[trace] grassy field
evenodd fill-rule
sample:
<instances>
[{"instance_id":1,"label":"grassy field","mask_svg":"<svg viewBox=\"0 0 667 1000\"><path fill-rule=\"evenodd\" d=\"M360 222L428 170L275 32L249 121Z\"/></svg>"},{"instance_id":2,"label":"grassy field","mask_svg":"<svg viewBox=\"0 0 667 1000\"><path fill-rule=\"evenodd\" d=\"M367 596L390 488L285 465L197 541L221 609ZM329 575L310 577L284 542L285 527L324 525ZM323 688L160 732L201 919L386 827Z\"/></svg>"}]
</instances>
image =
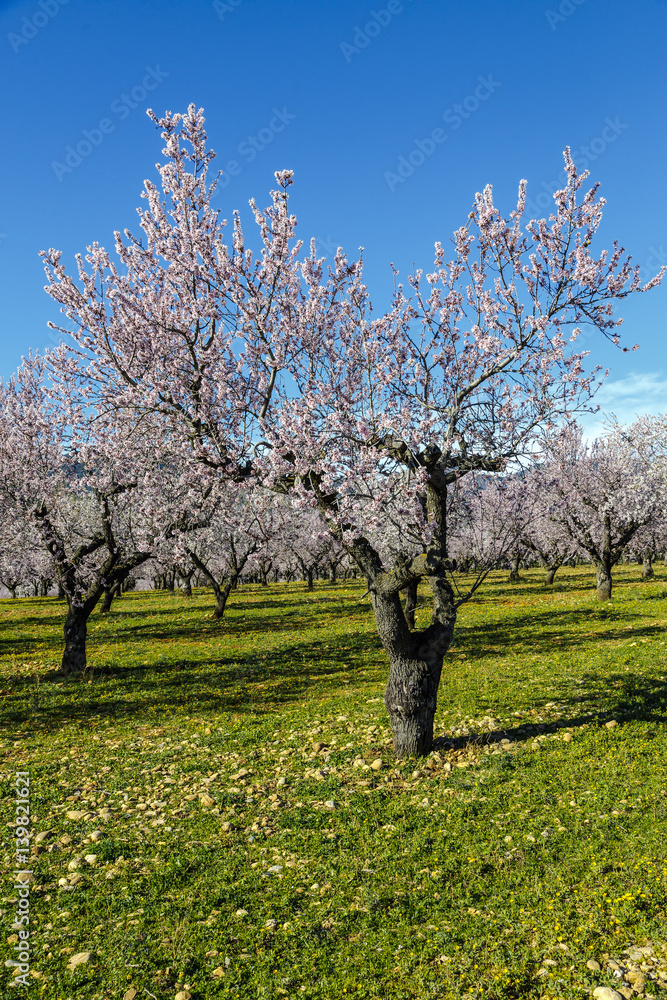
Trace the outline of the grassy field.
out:
<instances>
[{"instance_id":1,"label":"grassy field","mask_svg":"<svg viewBox=\"0 0 667 1000\"><path fill-rule=\"evenodd\" d=\"M436 722L437 748L428 759L394 762L382 693L387 669L362 584L246 586L233 595L223 623L212 621L210 595L127 594L106 617L93 615L89 632L90 680L68 682L57 675L64 605L53 599L0 601L0 733L5 887L1 905L3 962L15 955L15 772L29 770L33 830L29 986L9 987L13 968L0 967L2 995L64 1000L252 998L493 998L586 996L598 985L614 986L626 995L667 996L667 665L667 570L652 583L641 583L637 567L619 567L613 602L599 605L588 569L562 570L548 591L536 570L513 586L499 573L461 613L454 646L445 664Z\"/></svg>"}]
</instances>

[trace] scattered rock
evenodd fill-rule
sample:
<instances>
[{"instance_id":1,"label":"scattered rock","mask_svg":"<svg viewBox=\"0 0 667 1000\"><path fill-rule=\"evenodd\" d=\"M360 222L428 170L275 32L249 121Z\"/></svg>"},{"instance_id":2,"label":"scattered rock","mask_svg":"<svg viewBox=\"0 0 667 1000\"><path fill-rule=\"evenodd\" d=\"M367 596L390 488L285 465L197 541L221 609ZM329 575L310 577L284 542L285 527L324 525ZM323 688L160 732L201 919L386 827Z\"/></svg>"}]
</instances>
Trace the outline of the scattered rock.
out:
<instances>
[{"instance_id":1,"label":"scattered rock","mask_svg":"<svg viewBox=\"0 0 667 1000\"><path fill-rule=\"evenodd\" d=\"M35 836L34 841L36 843L41 843L53 834L53 830L45 830L47 831L42 831Z\"/></svg>"},{"instance_id":2,"label":"scattered rock","mask_svg":"<svg viewBox=\"0 0 667 1000\"><path fill-rule=\"evenodd\" d=\"M601 986L594 989L593 996L594 1000L623 1000L622 995L612 988Z\"/></svg>"},{"instance_id":3,"label":"scattered rock","mask_svg":"<svg viewBox=\"0 0 667 1000\"><path fill-rule=\"evenodd\" d=\"M76 821L80 819L85 815L83 811L75 810L68 810L65 815L68 819Z\"/></svg>"},{"instance_id":4,"label":"scattered rock","mask_svg":"<svg viewBox=\"0 0 667 1000\"><path fill-rule=\"evenodd\" d=\"M244 918L248 916L248 911L242 908L241 908L236 911L236 916L240 918Z\"/></svg>"},{"instance_id":5,"label":"scattered rock","mask_svg":"<svg viewBox=\"0 0 667 1000\"><path fill-rule=\"evenodd\" d=\"M618 722L615 720L611 720L604 724L607 729L612 729L618 726Z\"/></svg>"},{"instance_id":6,"label":"scattered rock","mask_svg":"<svg viewBox=\"0 0 667 1000\"><path fill-rule=\"evenodd\" d=\"M589 959L586 963L587 968L593 971L601 971L601 966L597 961L593 959Z\"/></svg>"},{"instance_id":7,"label":"scattered rock","mask_svg":"<svg viewBox=\"0 0 667 1000\"><path fill-rule=\"evenodd\" d=\"M274 873L276 874L282 872L283 868L283 865L279 865L275 864L277 865L273 865L266 870L270 873ZM237 914L238 916L238 911Z\"/></svg>"},{"instance_id":8,"label":"scattered rock","mask_svg":"<svg viewBox=\"0 0 667 1000\"><path fill-rule=\"evenodd\" d=\"M222 832L227 833L231 832L232 830L232 825L230 822L226 821L222 822L220 828Z\"/></svg>"},{"instance_id":9,"label":"scattered rock","mask_svg":"<svg viewBox=\"0 0 667 1000\"><path fill-rule=\"evenodd\" d=\"M187 990L182 990L175 994L174 1000L191 1000L191 993Z\"/></svg>"},{"instance_id":10,"label":"scattered rock","mask_svg":"<svg viewBox=\"0 0 667 1000\"><path fill-rule=\"evenodd\" d=\"M265 928L269 930L274 930L277 926L277 920L273 919L268 919L265 924Z\"/></svg>"},{"instance_id":11,"label":"scattered rock","mask_svg":"<svg viewBox=\"0 0 667 1000\"><path fill-rule=\"evenodd\" d=\"M383 765L382 760L378 758L373 761L370 765L371 769L377 771L381 769Z\"/></svg>"},{"instance_id":12,"label":"scattered rock","mask_svg":"<svg viewBox=\"0 0 667 1000\"><path fill-rule=\"evenodd\" d=\"M212 971L211 976L214 978L222 978L225 974L225 970L221 965Z\"/></svg>"},{"instance_id":13,"label":"scattered rock","mask_svg":"<svg viewBox=\"0 0 667 1000\"><path fill-rule=\"evenodd\" d=\"M215 799L206 793L200 796L200 803L203 808L209 808L215 805Z\"/></svg>"},{"instance_id":14,"label":"scattered rock","mask_svg":"<svg viewBox=\"0 0 667 1000\"><path fill-rule=\"evenodd\" d=\"M79 966L88 963L92 957L92 952L82 952L71 956L68 961L67 966L68 970L72 971Z\"/></svg>"},{"instance_id":15,"label":"scattered rock","mask_svg":"<svg viewBox=\"0 0 667 1000\"><path fill-rule=\"evenodd\" d=\"M123 996L123 1000L134 1000L137 995L137 991L134 987L130 987Z\"/></svg>"}]
</instances>

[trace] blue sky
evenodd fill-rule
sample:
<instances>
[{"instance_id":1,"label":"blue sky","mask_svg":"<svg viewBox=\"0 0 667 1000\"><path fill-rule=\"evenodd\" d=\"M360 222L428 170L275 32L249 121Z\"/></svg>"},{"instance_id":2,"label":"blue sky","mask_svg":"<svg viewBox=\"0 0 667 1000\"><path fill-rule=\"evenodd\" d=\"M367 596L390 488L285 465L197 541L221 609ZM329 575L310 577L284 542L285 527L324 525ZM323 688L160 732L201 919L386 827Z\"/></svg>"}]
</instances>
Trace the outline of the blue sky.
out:
<instances>
[{"instance_id":1,"label":"blue sky","mask_svg":"<svg viewBox=\"0 0 667 1000\"><path fill-rule=\"evenodd\" d=\"M226 217L253 197L266 205L275 169L295 170L294 203L301 238L316 237L323 252L342 244L350 254L365 246L366 275L378 310L389 302L391 260L405 273L413 265L430 266L434 241L445 240L464 221L476 191L492 182L500 208L511 209L520 177L529 179L529 199L540 212L561 176L563 147L568 144L589 167L608 201L601 241L620 240L648 275L667 262L667 199L664 195L667 5L663 0L467 0L463 3L416 0L282 0L161 0L34 0L0 3L0 69L3 99L0 222L0 374L9 375L28 351L51 344L46 322L60 317L46 293L38 250L56 246L68 263L93 240L111 247L113 229L134 228L143 180L154 175L162 143L144 109L183 111L191 101L205 108L210 143L228 177L216 200ZM667 411L667 362L664 343L667 286L629 302L624 309L623 343L640 343L640 351L623 355L595 337L586 341L595 361L612 369L600 402L626 420L636 412Z\"/></svg>"}]
</instances>

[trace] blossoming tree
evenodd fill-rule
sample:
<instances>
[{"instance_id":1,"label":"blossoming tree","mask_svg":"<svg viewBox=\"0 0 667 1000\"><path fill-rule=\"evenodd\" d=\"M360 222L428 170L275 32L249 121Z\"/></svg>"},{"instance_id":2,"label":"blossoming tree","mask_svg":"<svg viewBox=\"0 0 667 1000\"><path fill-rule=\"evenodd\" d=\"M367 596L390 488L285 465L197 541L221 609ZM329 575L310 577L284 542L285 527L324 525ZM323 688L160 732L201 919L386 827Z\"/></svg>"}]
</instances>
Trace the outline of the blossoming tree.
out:
<instances>
[{"instance_id":1,"label":"blossoming tree","mask_svg":"<svg viewBox=\"0 0 667 1000\"><path fill-rule=\"evenodd\" d=\"M628 546L641 530L662 520L664 482L656 465L648 462L642 454L639 427L617 428L611 433L588 444L584 441L582 428L572 421L544 443L546 461L540 472L542 482L541 501L547 515L557 526L558 534L567 536L578 552L591 560L596 570L597 596L600 601L610 600L612 593L612 571Z\"/></svg>"},{"instance_id":2,"label":"blossoming tree","mask_svg":"<svg viewBox=\"0 0 667 1000\"><path fill-rule=\"evenodd\" d=\"M167 433L181 439L183 456L213 477L247 480L290 495L295 506L318 508L330 531L346 548L368 580L379 636L390 662L385 698L398 755L427 753L431 746L439 680L464 594L454 595L448 549L447 496L450 487L472 471L499 472L526 450L537 426L585 404L595 386L596 373L585 369L585 352L576 349L576 338L584 323L617 342L614 302L655 285L661 276L643 286L620 246L594 257L591 247L604 207L596 186L583 193L583 181L566 150L567 184L556 193L550 219L525 220L526 183L521 181L516 208L505 218L495 204L491 187L476 195L472 213L454 235L451 252L437 242L432 268L414 270L405 286L398 281L388 311L373 313L360 259L351 260L339 249L330 267L296 239L296 220L289 203L292 172L280 171L266 211L251 202L261 244L256 255L248 246L238 214L227 239L226 221L210 205L215 186L202 113L192 105L185 114L150 115L166 141L159 186L146 180L139 220L143 235L115 234L116 261L97 243L78 259L78 278L69 275L56 249L44 253L49 292L63 309L94 392L105 407L163 420ZM420 550L388 564L371 538L401 517L418 527ZM425 629L410 629L402 609L400 592L426 578L432 595L432 622Z\"/></svg>"}]
</instances>

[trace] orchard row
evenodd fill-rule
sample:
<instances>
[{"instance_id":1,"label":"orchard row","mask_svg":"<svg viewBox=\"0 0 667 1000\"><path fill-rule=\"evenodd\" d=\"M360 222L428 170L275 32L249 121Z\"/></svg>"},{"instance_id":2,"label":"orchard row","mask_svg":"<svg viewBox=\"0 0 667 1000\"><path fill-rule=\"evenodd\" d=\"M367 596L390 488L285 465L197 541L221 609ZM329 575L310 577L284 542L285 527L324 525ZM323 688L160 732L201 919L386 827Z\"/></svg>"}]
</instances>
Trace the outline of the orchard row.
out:
<instances>
[{"instance_id":1,"label":"orchard row","mask_svg":"<svg viewBox=\"0 0 667 1000\"><path fill-rule=\"evenodd\" d=\"M548 218L526 219L527 183L521 180L515 209L504 217L487 185L447 249L438 241L430 268L415 269L403 283L394 268L395 292L385 311L372 307L359 259L349 259L340 247L329 263L299 241L291 201L292 172L280 170L268 209L251 204L260 246L250 250L238 212L230 228L212 204L217 185L201 113L192 104L185 114L150 115L165 140L159 185L145 181L139 235L115 233L115 256L94 243L70 274L54 248L43 254L50 296L61 306L63 343L43 357L31 357L0 388L0 513L3 578L8 588L30 579L54 580L67 605L62 671L79 674L86 670L86 624L93 610L139 574L178 573L187 586L196 573L214 589L218 616L240 574L287 573L295 562L306 576L325 559L355 568L365 578L390 669L385 697L397 754L429 752L441 669L454 632L457 610L477 590L489 569L529 548L553 571L565 558L583 555L595 564L600 599L610 598L613 566L631 543L652 551L661 544L664 422L652 419L587 446L573 418L587 406L602 376L577 343L583 328L619 344L616 302L659 284L662 272L646 284L621 247L592 251L604 202L565 150L565 183ZM424 578L433 596L431 625L414 629L416 587ZM474 571L459 585L459 568Z\"/></svg>"}]
</instances>

